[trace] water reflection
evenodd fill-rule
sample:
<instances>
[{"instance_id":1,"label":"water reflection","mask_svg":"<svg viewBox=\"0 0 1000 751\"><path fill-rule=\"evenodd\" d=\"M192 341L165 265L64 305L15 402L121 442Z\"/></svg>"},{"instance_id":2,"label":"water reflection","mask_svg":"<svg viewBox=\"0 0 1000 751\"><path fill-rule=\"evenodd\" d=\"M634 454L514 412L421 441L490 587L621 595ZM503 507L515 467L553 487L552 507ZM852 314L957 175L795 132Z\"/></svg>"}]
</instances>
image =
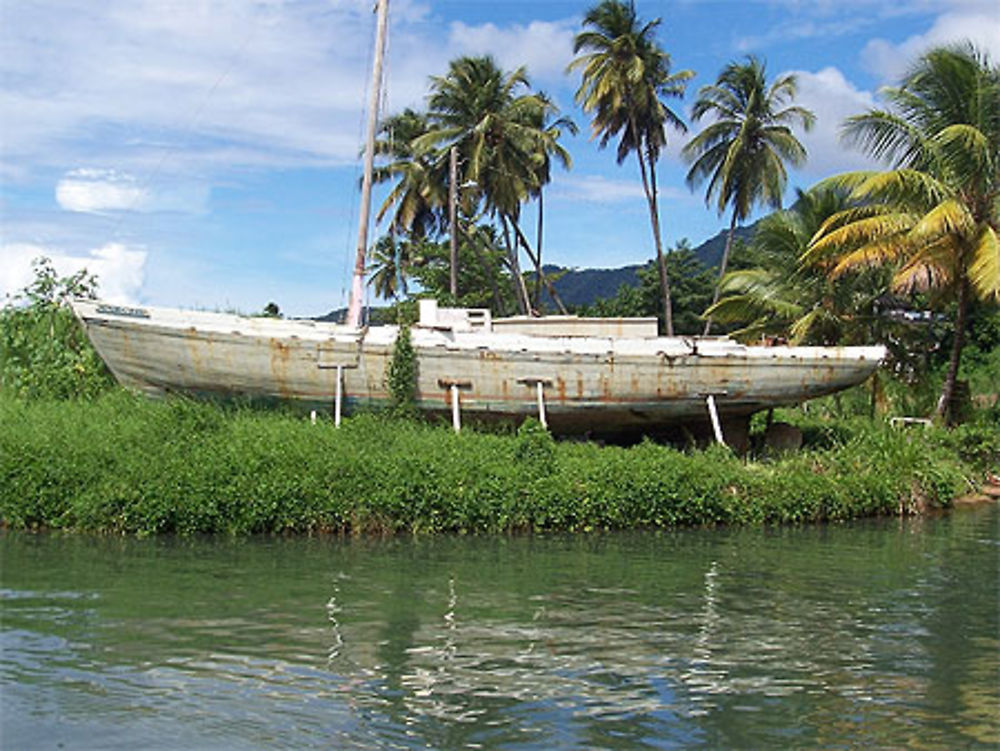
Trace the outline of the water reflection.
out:
<instances>
[{"instance_id":1,"label":"water reflection","mask_svg":"<svg viewBox=\"0 0 1000 751\"><path fill-rule=\"evenodd\" d=\"M7 535L2 537L3 739L11 749L93 737L95 747L302 748L526 747L531 748L907 747L952 748L1000 743L996 508L938 519L779 530L708 531L554 539L322 540L115 540Z\"/></svg>"}]
</instances>

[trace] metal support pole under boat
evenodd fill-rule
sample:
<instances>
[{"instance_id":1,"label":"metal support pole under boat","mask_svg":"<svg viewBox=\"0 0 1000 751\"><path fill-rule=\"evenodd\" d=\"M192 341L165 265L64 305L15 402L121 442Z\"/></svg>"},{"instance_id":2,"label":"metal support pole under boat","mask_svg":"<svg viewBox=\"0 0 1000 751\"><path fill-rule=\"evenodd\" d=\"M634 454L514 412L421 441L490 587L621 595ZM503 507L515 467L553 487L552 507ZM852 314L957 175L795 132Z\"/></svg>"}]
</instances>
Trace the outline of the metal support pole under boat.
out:
<instances>
[{"instance_id":1,"label":"metal support pole under boat","mask_svg":"<svg viewBox=\"0 0 1000 751\"><path fill-rule=\"evenodd\" d=\"M339 427L341 423L342 411L343 366L338 365L336 368L336 384L334 417L335 427Z\"/></svg>"},{"instance_id":2,"label":"metal support pole under boat","mask_svg":"<svg viewBox=\"0 0 1000 751\"><path fill-rule=\"evenodd\" d=\"M371 87L369 95L368 117L365 147L357 249L347 316L347 325L358 328L361 321L361 310L364 288L364 282L371 198L375 135L378 119L378 104L384 54L389 0L378 0L376 9L377 15L376 41L375 45Z\"/></svg>"},{"instance_id":3,"label":"metal support pole under boat","mask_svg":"<svg viewBox=\"0 0 1000 751\"><path fill-rule=\"evenodd\" d=\"M452 410L452 417L454 432L459 433L461 429L460 408L460 395L458 383L453 383L450 387L451 392Z\"/></svg>"},{"instance_id":4,"label":"metal support pole under boat","mask_svg":"<svg viewBox=\"0 0 1000 751\"><path fill-rule=\"evenodd\" d=\"M706 399L713 429L715 438L718 443L725 445L724 439L718 414L715 402L714 395L709 394Z\"/></svg>"},{"instance_id":5,"label":"metal support pole under boat","mask_svg":"<svg viewBox=\"0 0 1000 751\"><path fill-rule=\"evenodd\" d=\"M551 384L550 380L543 378L530 377L518 379L518 382L530 387L535 386L539 418L540 422L544 428L548 428L546 411L544 397L544 387Z\"/></svg>"},{"instance_id":6,"label":"metal support pole under boat","mask_svg":"<svg viewBox=\"0 0 1000 751\"><path fill-rule=\"evenodd\" d=\"M438 379L438 385L442 388L447 389L450 398L451 406L453 428L456 433L460 432L461 427L460 406L460 389L470 389L472 385L470 381L447 379Z\"/></svg>"}]
</instances>

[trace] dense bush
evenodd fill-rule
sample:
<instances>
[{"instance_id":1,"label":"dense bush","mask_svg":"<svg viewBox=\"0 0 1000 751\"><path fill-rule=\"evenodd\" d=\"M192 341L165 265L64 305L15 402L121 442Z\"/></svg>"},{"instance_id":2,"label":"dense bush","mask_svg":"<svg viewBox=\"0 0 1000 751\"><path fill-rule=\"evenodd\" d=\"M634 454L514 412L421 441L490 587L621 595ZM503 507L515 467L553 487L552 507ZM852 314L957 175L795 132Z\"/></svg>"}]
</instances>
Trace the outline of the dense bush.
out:
<instances>
[{"instance_id":1,"label":"dense bush","mask_svg":"<svg viewBox=\"0 0 1000 751\"><path fill-rule=\"evenodd\" d=\"M109 389L114 381L65 302L67 298L75 296L92 297L96 289L96 280L82 272L63 278L58 277L50 261L43 258L34 263L35 280L0 311L0 384L4 392L26 398L59 398L90 397Z\"/></svg>"},{"instance_id":2,"label":"dense bush","mask_svg":"<svg viewBox=\"0 0 1000 751\"><path fill-rule=\"evenodd\" d=\"M878 514L910 513L927 506L943 506L965 490L978 469L959 460L962 452L978 463L982 441L970 432L901 431L860 423L832 439L832 448L810 449L769 462L746 462L721 447L687 453L648 442L629 448L555 441L536 423L529 423L515 436L462 432L376 414L347 419L339 430L326 421L315 425L294 415L176 400L152 401L115 391L90 401L21 400L0 396L0 519L11 528L44 527L138 533L376 532L492 532L608 529L686 525L823 521Z\"/></svg>"}]
</instances>

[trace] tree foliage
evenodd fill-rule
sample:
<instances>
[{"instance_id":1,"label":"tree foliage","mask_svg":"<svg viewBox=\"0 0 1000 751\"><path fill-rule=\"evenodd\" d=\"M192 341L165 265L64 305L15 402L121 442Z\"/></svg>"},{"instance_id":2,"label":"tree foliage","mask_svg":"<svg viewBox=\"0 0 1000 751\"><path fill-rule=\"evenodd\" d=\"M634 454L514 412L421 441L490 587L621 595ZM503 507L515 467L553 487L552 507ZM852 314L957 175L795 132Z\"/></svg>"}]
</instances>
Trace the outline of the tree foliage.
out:
<instances>
[{"instance_id":1,"label":"tree foliage","mask_svg":"<svg viewBox=\"0 0 1000 751\"><path fill-rule=\"evenodd\" d=\"M694 121L710 115L713 121L684 147L682 153L692 164L687 176L688 185L693 187L707 181L706 204L714 199L720 216L729 206L732 210L729 231L719 270L719 281L711 303L717 301L726 271L734 232L737 225L747 219L755 206L761 204L780 209L787 181L786 163L800 167L806 160L806 151L791 130L796 124L809 131L815 120L814 114L805 108L791 104L797 92L797 81L795 75L785 74L768 85L764 62L750 55L744 63L730 63L722 70L715 84L700 88L692 113ZM704 334L710 333L712 318L706 320Z\"/></svg>"},{"instance_id":2,"label":"tree foliage","mask_svg":"<svg viewBox=\"0 0 1000 751\"><path fill-rule=\"evenodd\" d=\"M83 270L61 278L49 258L40 257L33 262L34 279L0 311L0 384L3 390L24 398L54 398L91 397L109 388L113 380L66 303L72 297L95 298L98 285L96 277Z\"/></svg>"},{"instance_id":3,"label":"tree foliage","mask_svg":"<svg viewBox=\"0 0 1000 751\"><path fill-rule=\"evenodd\" d=\"M656 164L667 141L667 126L684 133L686 127L682 120L666 103L667 99L681 97L694 73L688 69L671 73L671 58L656 40L655 33L662 20L643 22L637 14L634 3L621 0L604 0L587 11L583 23L585 28L574 38L574 50L579 56L570 63L569 70L581 70L581 83L576 93L576 100L592 118L592 131L602 148L617 138L617 160L620 165L632 152L636 155L650 216L661 287L663 318L668 336L674 333L670 280L663 248L659 214Z\"/></svg>"},{"instance_id":4,"label":"tree foliage","mask_svg":"<svg viewBox=\"0 0 1000 751\"><path fill-rule=\"evenodd\" d=\"M869 267L891 267L893 288L900 291L925 290L940 311L953 304L955 333L948 367L936 412L947 419L958 374L971 300L975 298L994 305L1000 300L1000 68L971 46L938 47L923 55L904 78L901 86L884 91L889 106L850 118L843 129L846 138L874 156L891 161L892 168L883 172L855 172L831 178L828 183L848 192L854 205L828 219L810 246L807 260L827 264L832 278Z\"/></svg>"},{"instance_id":5,"label":"tree foliage","mask_svg":"<svg viewBox=\"0 0 1000 751\"><path fill-rule=\"evenodd\" d=\"M710 303L712 291L712 271L704 267L686 240L681 240L665 258L668 272L672 281L672 298L675 333L679 335L693 335L699 333L703 325L702 313ZM638 271L639 286L623 284L613 298L599 300L584 309L583 314L604 317L630 317L659 316L663 324L658 270L655 261L650 261L646 266Z\"/></svg>"},{"instance_id":6,"label":"tree foliage","mask_svg":"<svg viewBox=\"0 0 1000 751\"><path fill-rule=\"evenodd\" d=\"M560 116L557 107L542 93L533 91L524 67L507 73L489 56L467 56L452 60L445 75L432 77L427 112L406 111L389 119L383 127L378 152L389 160L376 172L376 180L396 182L380 210L380 218L393 209L392 231L413 243L426 239L436 239L447 232L450 154L454 148L458 158L457 207L460 215L458 244L468 246L483 275L490 278L492 304L500 304L503 297L498 290L503 277L480 251L479 225L488 217L493 227L491 238L501 238L506 251L504 262L514 298L524 314L532 308L520 268L520 252L526 252L540 280L544 278L540 262L540 247L532 248L520 226L522 206L532 198L539 198L544 185L550 181L553 160L568 168L572 159L560 142L563 132L576 132L572 121ZM384 246L376 246L380 270L378 293L390 297L405 289L403 282L410 270L404 256L386 254Z\"/></svg>"}]
</instances>

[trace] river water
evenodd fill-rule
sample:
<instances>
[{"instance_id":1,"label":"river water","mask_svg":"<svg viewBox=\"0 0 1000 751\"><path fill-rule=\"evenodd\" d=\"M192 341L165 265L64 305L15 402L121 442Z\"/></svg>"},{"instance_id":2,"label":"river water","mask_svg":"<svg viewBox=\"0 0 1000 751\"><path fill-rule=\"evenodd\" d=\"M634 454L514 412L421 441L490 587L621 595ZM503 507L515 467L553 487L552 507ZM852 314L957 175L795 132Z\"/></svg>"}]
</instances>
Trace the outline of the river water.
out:
<instances>
[{"instance_id":1,"label":"river water","mask_svg":"<svg viewBox=\"0 0 1000 751\"><path fill-rule=\"evenodd\" d=\"M2 626L0 747L7 749L609 748L912 748L925 749L994 748L1000 743L1000 515L995 504L931 518L773 529L695 530L581 536L359 540L333 538L139 539L7 533L0 536Z\"/></svg>"}]
</instances>

